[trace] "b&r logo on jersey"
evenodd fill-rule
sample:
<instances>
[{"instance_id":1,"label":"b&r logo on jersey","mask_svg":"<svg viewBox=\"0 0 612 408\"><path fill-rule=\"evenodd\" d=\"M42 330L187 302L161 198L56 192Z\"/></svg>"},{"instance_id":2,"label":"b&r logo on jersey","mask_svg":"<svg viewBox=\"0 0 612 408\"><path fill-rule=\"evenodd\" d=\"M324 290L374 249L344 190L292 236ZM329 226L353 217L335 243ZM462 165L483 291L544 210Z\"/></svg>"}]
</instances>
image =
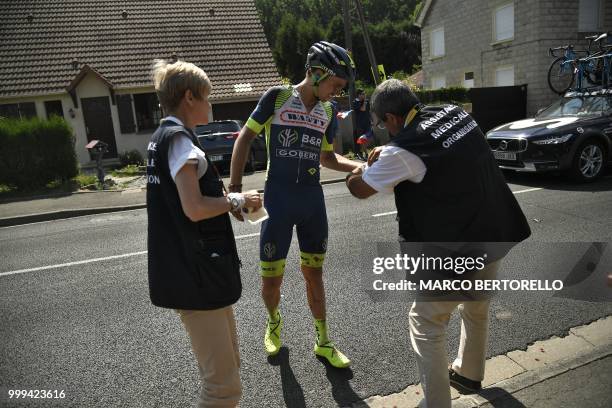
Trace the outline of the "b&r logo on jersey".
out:
<instances>
[{"instance_id":1,"label":"b&r logo on jersey","mask_svg":"<svg viewBox=\"0 0 612 408\"><path fill-rule=\"evenodd\" d=\"M284 147L289 147L298 140L298 134L296 130L291 129L287 128L289 129L283 129L283 130L279 132L278 137L279 141L282 145Z\"/></svg>"}]
</instances>

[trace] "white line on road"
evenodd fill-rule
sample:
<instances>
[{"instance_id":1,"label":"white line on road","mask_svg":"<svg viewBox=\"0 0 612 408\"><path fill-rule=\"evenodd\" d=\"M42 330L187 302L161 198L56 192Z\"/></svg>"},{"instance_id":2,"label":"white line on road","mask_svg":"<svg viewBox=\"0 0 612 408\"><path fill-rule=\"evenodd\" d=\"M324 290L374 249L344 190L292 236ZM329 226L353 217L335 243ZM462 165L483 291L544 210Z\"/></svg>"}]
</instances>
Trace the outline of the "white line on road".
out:
<instances>
[{"instance_id":1,"label":"white line on road","mask_svg":"<svg viewBox=\"0 0 612 408\"><path fill-rule=\"evenodd\" d=\"M143 255L147 253L147 251L140 251L136 252L110 256L106 257L96 258L85 260L52 265L18 270L0 273L0 277L38 271L51 269L55 269L72 266L85 264L103 261L126 258L136 256ZM261 235L258 233L253 233L244 235L236 236L235 239L240 239L253 237Z\"/></svg>"},{"instance_id":2,"label":"white line on road","mask_svg":"<svg viewBox=\"0 0 612 408\"><path fill-rule=\"evenodd\" d=\"M513 194L518 194L530 192L544 189L542 188L532 188L528 189L521 190L515 191L513 191ZM372 217L379 217L389 215L393 215L397 213L397 211L392 211L388 212L380 213L372 215Z\"/></svg>"},{"instance_id":3,"label":"white line on road","mask_svg":"<svg viewBox=\"0 0 612 408\"><path fill-rule=\"evenodd\" d=\"M513 194L519 194L529 192L541 190L544 188L531 188L529 189L521 190L517 191L513 191Z\"/></svg>"},{"instance_id":4,"label":"white line on road","mask_svg":"<svg viewBox=\"0 0 612 408\"><path fill-rule=\"evenodd\" d=\"M393 211L389 212L382 213L376 214L374 214L373 217L377 217L389 215L395 214L398 212L396 211Z\"/></svg>"}]
</instances>

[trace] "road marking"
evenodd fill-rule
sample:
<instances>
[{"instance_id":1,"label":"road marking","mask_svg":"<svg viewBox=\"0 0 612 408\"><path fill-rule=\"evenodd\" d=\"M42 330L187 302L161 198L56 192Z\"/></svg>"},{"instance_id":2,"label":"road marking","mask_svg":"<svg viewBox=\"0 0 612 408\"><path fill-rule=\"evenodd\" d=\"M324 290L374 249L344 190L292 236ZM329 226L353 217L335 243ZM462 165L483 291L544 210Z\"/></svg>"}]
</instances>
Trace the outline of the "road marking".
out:
<instances>
[{"instance_id":1,"label":"road marking","mask_svg":"<svg viewBox=\"0 0 612 408\"><path fill-rule=\"evenodd\" d=\"M530 192L535 191L541 190L544 188L529 188L531 189L526 189L517 191L513 191L513 194L518 194ZM388 212L380 213L372 215L372 217L379 217L388 215L392 215L397 214L397 211L392 211Z\"/></svg>"},{"instance_id":2,"label":"road marking","mask_svg":"<svg viewBox=\"0 0 612 408\"><path fill-rule=\"evenodd\" d=\"M236 235L235 239L240 239L253 237L258 236L261 234L259 233L251 233L253 234L249 234L237 236Z\"/></svg>"},{"instance_id":3,"label":"road marking","mask_svg":"<svg viewBox=\"0 0 612 408\"><path fill-rule=\"evenodd\" d=\"M54 269L97 262L111 260L119 259L142 255L147 254L147 251L139 251L130 253L110 256L85 260L45 266L32 268L23 269L12 271L4 272L0 273L0 277L39 271L43 270ZM241 239L253 237L261 235L258 233L253 233L244 235L236 236L235 239Z\"/></svg>"},{"instance_id":4,"label":"road marking","mask_svg":"<svg viewBox=\"0 0 612 408\"><path fill-rule=\"evenodd\" d=\"M393 211L389 212L382 213L376 214L374 214L373 217L377 217L389 215L395 214L398 212L396 211Z\"/></svg>"},{"instance_id":5,"label":"road marking","mask_svg":"<svg viewBox=\"0 0 612 408\"><path fill-rule=\"evenodd\" d=\"M519 194L529 192L541 190L544 188L532 188L530 189L521 190L517 191L513 191L513 194Z\"/></svg>"}]
</instances>

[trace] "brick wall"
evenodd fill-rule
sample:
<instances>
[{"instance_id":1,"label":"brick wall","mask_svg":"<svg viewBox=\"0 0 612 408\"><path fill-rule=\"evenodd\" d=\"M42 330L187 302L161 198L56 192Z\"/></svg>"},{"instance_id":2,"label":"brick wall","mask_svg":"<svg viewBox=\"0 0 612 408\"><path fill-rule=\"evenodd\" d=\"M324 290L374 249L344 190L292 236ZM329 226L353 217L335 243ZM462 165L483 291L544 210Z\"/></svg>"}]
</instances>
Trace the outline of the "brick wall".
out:
<instances>
[{"instance_id":1,"label":"brick wall","mask_svg":"<svg viewBox=\"0 0 612 408\"><path fill-rule=\"evenodd\" d=\"M591 33L578 33L578 0L491 0L474 0L458 3L451 0L438 0L433 2L423 24L421 37L423 66L426 87L431 87L431 78L436 75L445 75L447 86L462 86L465 72L474 72L474 86L479 87L495 86L495 70L500 67L514 66L514 85L528 84L527 111L528 115L533 115L538 109L551 103L558 97L549 90L547 83L547 72L552 59L547 55L548 48L572 43L580 47L586 45L583 37ZM512 2L514 6L514 36L512 40L500 43L493 43L493 17L495 9ZM431 58L430 53L431 32L444 25L445 37L445 55L440 58ZM612 28L612 3L602 0L603 10L601 28Z\"/></svg>"}]
</instances>

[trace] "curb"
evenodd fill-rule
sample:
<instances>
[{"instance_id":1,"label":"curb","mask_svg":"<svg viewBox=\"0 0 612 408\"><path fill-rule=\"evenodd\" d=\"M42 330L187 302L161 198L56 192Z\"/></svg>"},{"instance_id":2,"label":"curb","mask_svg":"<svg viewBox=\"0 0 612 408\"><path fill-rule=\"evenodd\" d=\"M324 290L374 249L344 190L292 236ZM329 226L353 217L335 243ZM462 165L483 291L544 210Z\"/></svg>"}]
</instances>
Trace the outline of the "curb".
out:
<instances>
[{"instance_id":1,"label":"curb","mask_svg":"<svg viewBox=\"0 0 612 408\"><path fill-rule=\"evenodd\" d=\"M596 361L612 356L612 339L609 335L612 330L612 316L607 316L585 325L571 328L563 339L555 336L549 339L532 343L524 350L517 350L487 359L487 368L483 382L483 388L478 394L461 395L451 386L452 404L454 408L480 407L489 404L495 406L494 401L515 393ZM351 408L364 408L417 407L423 396L423 392L420 384L414 384L397 393L385 396L374 396L352 404Z\"/></svg>"},{"instance_id":2,"label":"curb","mask_svg":"<svg viewBox=\"0 0 612 408\"><path fill-rule=\"evenodd\" d=\"M133 210L146 208L146 203L132 205L104 207L54 211L55 212L38 213L12 217L0 218L0 227L6 227L48 221L77 217L81 216L105 213ZM343 177L321 181L321 185L333 184L346 181ZM93 192L78 192L78 194L103 193L107 191L97 191ZM258 189L258 193L263 193L264 189ZM119 192L117 189L111 192Z\"/></svg>"},{"instance_id":3,"label":"curb","mask_svg":"<svg viewBox=\"0 0 612 408\"><path fill-rule=\"evenodd\" d=\"M0 218L0 227L4 227L48 221L77 217L81 216L130 210L146 208L146 204L137 204L135 205L93 208L66 210L20 216L4 218Z\"/></svg>"}]
</instances>

